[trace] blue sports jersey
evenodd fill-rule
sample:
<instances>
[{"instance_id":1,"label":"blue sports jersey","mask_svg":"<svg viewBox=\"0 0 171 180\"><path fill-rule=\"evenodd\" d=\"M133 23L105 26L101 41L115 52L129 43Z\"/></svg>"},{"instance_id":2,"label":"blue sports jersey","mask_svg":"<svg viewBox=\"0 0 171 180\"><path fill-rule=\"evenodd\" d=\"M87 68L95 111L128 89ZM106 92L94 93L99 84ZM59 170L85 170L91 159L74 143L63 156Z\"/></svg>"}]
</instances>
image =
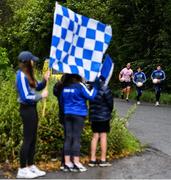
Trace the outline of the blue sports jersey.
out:
<instances>
[{"instance_id":1,"label":"blue sports jersey","mask_svg":"<svg viewBox=\"0 0 171 180\"><path fill-rule=\"evenodd\" d=\"M16 76L16 86L18 94L19 98L18 96L18 101L23 104L34 104L42 98L43 97L39 94L35 94L37 93L30 87L28 79L24 73L20 70L18 70ZM41 82L37 82L37 86L36 86L35 90L39 91L43 89L46 85L46 81L44 80Z\"/></svg>"},{"instance_id":2,"label":"blue sports jersey","mask_svg":"<svg viewBox=\"0 0 171 180\"><path fill-rule=\"evenodd\" d=\"M144 72L136 72L133 76L133 81L135 84L139 82L145 83L144 82L146 81L146 74L145 76Z\"/></svg>"},{"instance_id":3,"label":"blue sports jersey","mask_svg":"<svg viewBox=\"0 0 171 180\"><path fill-rule=\"evenodd\" d=\"M162 81L165 80L165 72L162 70L154 70L151 75L151 79L158 79Z\"/></svg>"},{"instance_id":4,"label":"blue sports jersey","mask_svg":"<svg viewBox=\"0 0 171 180\"><path fill-rule=\"evenodd\" d=\"M89 100L93 100L97 93L97 92L96 88L91 89L93 90L88 90L86 86L82 83L75 83L69 86L64 88L61 95L63 97L59 98L61 99L61 103L63 106L64 114L70 114L75 115L86 116L88 111L87 108L86 100L89 99Z\"/></svg>"}]
</instances>

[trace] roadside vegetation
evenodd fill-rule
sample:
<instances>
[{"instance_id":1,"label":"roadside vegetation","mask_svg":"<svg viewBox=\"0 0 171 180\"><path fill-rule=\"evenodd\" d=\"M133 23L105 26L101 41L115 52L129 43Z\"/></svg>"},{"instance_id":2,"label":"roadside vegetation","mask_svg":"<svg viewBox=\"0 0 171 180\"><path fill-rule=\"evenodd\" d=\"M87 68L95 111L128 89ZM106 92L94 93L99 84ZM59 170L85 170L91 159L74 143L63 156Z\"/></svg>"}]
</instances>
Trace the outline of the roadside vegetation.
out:
<instances>
[{"instance_id":1,"label":"roadside vegetation","mask_svg":"<svg viewBox=\"0 0 171 180\"><path fill-rule=\"evenodd\" d=\"M144 90L142 95L141 97L141 101L144 102L155 103L155 94L154 89L150 90ZM171 105L171 94L169 93L163 92L161 93L160 102L162 104ZM133 88L129 97L129 99L137 101L136 100L136 98L137 94L135 89ZM119 89L115 89L117 90L113 90L113 93L116 98L121 98L121 93Z\"/></svg>"},{"instance_id":2,"label":"roadside vegetation","mask_svg":"<svg viewBox=\"0 0 171 180\"><path fill-rule=\"evenodd\" d=\"M15 85L15 72L12 67L9 66L9 62L6 50L1 48L0 51L0 59L4 67L0 74L0 133L0 163L10 162L16 167L18 163L19 157L19 151L22 141L22 123L19 114L19 105L17 101L17 95ZM39 119L38 140L37 147L36 160L42 165L47 165L51 160L56 159L56 163L59 163L62 148L63 144L63 128L59 121L57 114L58 114L58 105L57 100L55 96L53 96L52 89L57 79L51 78L48 88L49 92L49 96L46 101L46 106L45 115L46 116L42 117L42 110L44 105L44 101L38 103ZM120 118L115 109L113 112L111 123L111 131L108 136L108 157L110 160L116 158L122 157L139 152L142 150L141 144L137 138L127 129L127 122L135 111L136 107L133 106L125 117ZM85 124L85 127L82 136L81 150L82 154L82 161L87 162L90 151L90 145L92 134L89 121L87 117ZM38 71L38 76L41 76L42 72Z\"/></svg>"}]
</instances>

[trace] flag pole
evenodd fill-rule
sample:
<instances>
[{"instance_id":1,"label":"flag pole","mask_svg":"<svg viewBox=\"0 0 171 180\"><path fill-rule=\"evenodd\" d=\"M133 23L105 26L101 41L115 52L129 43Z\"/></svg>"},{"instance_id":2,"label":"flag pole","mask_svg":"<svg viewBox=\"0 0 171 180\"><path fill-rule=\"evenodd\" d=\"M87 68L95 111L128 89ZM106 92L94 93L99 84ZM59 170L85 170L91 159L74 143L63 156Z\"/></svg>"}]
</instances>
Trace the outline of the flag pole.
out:
<instances>
[{"instance_id":1,"label":"flag pole","mask_svg":"<svg viewBox=\"0 0 171 180\"><path fill-rule=\"evenodd\" d=\"M48 67L49 61L49 59L46 59L43 66L43 75L46 71L50 71L50 68ZM43 99L43 104L42 117L45 117L46 103L47 105L46 101L47 103L47 98ZM48 90L49 82L49 80L47 80L45 90Z\"/></svg>"}]
</instances>

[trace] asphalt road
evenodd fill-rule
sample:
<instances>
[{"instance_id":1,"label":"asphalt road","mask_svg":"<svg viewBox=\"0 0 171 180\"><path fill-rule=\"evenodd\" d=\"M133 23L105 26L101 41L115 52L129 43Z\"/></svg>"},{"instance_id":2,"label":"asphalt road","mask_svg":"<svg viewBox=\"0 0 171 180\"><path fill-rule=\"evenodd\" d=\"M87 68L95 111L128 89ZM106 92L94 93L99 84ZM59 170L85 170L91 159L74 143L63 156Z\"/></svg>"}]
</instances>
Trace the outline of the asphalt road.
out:
<instances>
[{"instance_id":1,"label":"asphalt road","mask_svg":"<svg viewBox=\"0 0 171 180\"><path fill-rule=\"evenodd\" d=\"M141 141L143 143L150 145L150 146L159 150L171 156L171 106L161 105L157 107L154 106L154 104L146 103L142 103L141 105L137 105L137 108L135 113L133 117L129 123L129 128ZM131 103L125 103L125 101L117 99L115 99L115 106L121 116L124 116L126 111L130 108L130 106L134 104L133 102Z\"/></svg>"},{"instance_id":2,"label":"asphalt road","mask_svg":"<svg viewBox=\"0 0 171 180\"><path fill-rule=\"evenodd\" d=\"M171 179L171 106L162 105L158 107L155 107L154 104L147 103L143 103L140 105L138 105L135 113L131 119L129 123L128 127L140 140L144 144L148 144L149 148L144 152L130 157L117 160L114 160L111 167L103 168L98 167L92 168L88 168L88 172L78 173L65 173L60 171L52 172L48 172L46 176L41 178L50 179L121 179L158 179ZM118 111L121 116L124 116L129 108L135 103L131 102L128 103L124 101L119 99L115 99L115 107ZM2 178L1 174L0 178Z\"/></svg>"},{"instance_id":3,"label":"asphalt road","mask_svg":"<svg viewBox=\"0 0 171 180\"><path fill-rule=\"evenodd\" d=\"M49 173L43 178L62 179L121 179L158 179L171 179L171 106L162 105L158 107L155 107L154 104L147 103L143 103L140 105L138 105L134 115L133 116L130 121L128 127L140 140L144 144L149 145L149 148L144 152L140 154L134 156L113 161L112 167L104 168L97 167L95 168L88 168L88 171L83 173L69 173L57 172ZM123 100L115 99L115 107L120 115L124 117L127 111L135 102L130 102L128 103Z\"/></svg>"}]
</instances>

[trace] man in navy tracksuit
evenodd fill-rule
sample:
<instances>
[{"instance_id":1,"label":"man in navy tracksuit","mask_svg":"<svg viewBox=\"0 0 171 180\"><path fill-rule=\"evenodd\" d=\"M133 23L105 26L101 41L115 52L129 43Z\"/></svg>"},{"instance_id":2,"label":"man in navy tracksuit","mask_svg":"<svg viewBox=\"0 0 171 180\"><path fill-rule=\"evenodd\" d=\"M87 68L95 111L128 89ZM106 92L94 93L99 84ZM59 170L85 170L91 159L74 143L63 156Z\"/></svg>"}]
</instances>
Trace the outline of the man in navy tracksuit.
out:
<instances>
[{"instance_id":1,"label":"man in navy tracksuit","mask_svg":"<svg viewBox=\"0 0 171 180\"><path fill-rule=\"evenodd\" d=\"M146 81L146 75L145 75L143 71L142 73L141 67L138 67L137 70L136 74L135 72L133 76L133 81L136 86L137 94L137 104L140 104L140 98L142 94L142 87L143 85ZM141 85L138 84L139 82L140 84Z\"/></svg>"},{"instance_id":2,"label":"man in navy tracksuit","mask_svg":"<svg viewBox=\"0 0 171 180\"><path fill-rule=\"evenodd\" d=\"M153 71L151 75L151 78L153 82L155 90L156 97L156 101L155 106L159 106L159 102L162 88L162 84L165 79L165 72L162 70L160 65L158 65L156 70Z\"/></svg>"}]
</instances>

